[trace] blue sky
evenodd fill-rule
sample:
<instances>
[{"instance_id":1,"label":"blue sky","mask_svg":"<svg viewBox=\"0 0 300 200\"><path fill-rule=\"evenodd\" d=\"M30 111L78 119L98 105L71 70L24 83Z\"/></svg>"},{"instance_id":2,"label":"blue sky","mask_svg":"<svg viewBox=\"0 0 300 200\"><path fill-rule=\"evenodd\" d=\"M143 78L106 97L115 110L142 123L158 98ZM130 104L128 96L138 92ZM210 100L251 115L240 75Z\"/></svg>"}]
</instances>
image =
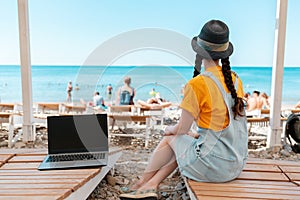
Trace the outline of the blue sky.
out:
<instances>
[{"instance_id":1,"label":"blue sky","mask_svg":"<svg viewBox=\"0 0 300 200\"><path fill-rule=\"evenodd\" d=\"M235 51L231 58L232 66L272 66L276 7L276 0L212 0L208 1L198 0L91 0L29 0L29 9L31 52L31 60L33 65L82 65L93 51L100 45L114 37L129 31L146 28L156 28L168 30L181 34L188 38L198 35L200 30L204 23L211 19L219 19L227 23L230 29L230 39L234 45ZM18 31L17 0L0 0L0 64L19 64L19 40ZM288 10L285 66L300 66L300 62L297 55L300 39L296 36L300 33L299 18L300 0L289 0ZM137 52L130 53L117 60L112 64L119 65L145 65L149 64L166 65L186 65L185 61L178 57L165 52L154 50L145 50Z\"/></svg>"}]
</instances>

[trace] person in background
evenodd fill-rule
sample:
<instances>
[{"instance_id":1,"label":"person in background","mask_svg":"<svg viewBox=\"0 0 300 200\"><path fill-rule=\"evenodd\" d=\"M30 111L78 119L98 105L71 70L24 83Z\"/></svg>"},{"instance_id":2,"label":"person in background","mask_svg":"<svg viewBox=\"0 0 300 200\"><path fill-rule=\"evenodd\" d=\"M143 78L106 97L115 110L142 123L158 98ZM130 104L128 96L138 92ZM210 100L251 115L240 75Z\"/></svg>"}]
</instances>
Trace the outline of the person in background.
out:
<instances>
[{"instance_id":1,"label":"person in background","mask_svg":"<svg viewBox=\"0 0 300 200\"><path fill-rule=\"evenodd\" d=\"M74 90L79 90L80 89L78 84L76 84Z\"/></svg>"},{"instance_id":2,"label":"person in background","mask_svg":"<svg viewBox=\"0 0 300 200\"><path fill-rule=\"evenodd\" d=\"M247 109L248 113L250 111L258 110L259 108L259 98L260 92L255 90L254 92L253 90L252 96L249 97L247 103Z\"/></svg>"},{"instance_id":3,"label":"person in background","mask_svg":"<svg viewBox=\"0 0 300 200\"><path fill-rule=\"evenodd\" d=\"M166 99L161 98L160 94L161 93L157 92L155 97L152 97L147 100L147 102L140 100L137 101L138 105L139 105L143 108L154 109L160 109L168 107L172 105L172 103L165 100Z\"/></svg>"},{"instance_id":4,"label":"person in background","mask_svg":"<svg viewBox=\"0 0 300 200\"><path fill-rule=\"evenodd\" d=\"M104 99L102 96L101 97L99 92L95 92L93 98L93 107L98 109L105 110L107 109L107 106L105 104Z\"/></svg>"},{"instance_id":5,"label":"person in background","mask_svg":"<svg viewBox=\"0 0 300 200\"><path fill-rule=\"evenodd\" d=\"M73 89L72 82L73 81L69 81L67 87L66 91L67 89L67 99L66 100L67 102L71 102L72 101L72 97L71 93Z\"/></svg>"},{"instance_id":6,"label":"person in background","mask_svg":"<svg viewBox=\"0 0 300 200\"><path fill-rule=\"evenodd\" d=\"M149 93L150 97L155 97L157 93L155 90L155 88L152 88L150 92Z\"/></svg>"},{"instance_id":7,"label":"person in background","mask_svg":"<svg viewBox=\"0 0 300 200\"><path fill-rule=\"evenodd\" d=\"M121 200L130 199L158 199L157 191L159 184L167 177L178 167L181 174L190 179L202 182L226 182L235 179L241 172L246 162L248 153L248 139L247 124L244 107L244 103L242 99L244 95L242 82L238 76L231 70L229 58L233 51L233 46L229 40L229 31L227 26L224 22L217 20L211 20L204 25L199 35L191 40L193 49L197 54L195 63L194 78L187 82L184 93L184 97L180 105L182 111L181 116L177 124L173 126L169 126L165 129L164 136L154 151L151 157L143 175L130 189L128 193L124 193L119 196ZM197 134L190 131L192 125L195 120L199 128ZM203 65L205 72L201 74L201 65Z\"/></svg>"},{"instance_id":8,"label":"person in background","mask_svg":"<svg viewBox=\"0 0 300 200\"><path fill-rule=\"evenodd\" d=\"M259 98L258 107L260 109L270 109L269 97L268 96L265 92L261 92L263 93L260 93L259 97L258 100Z\"/></svg>"},{"instance_id":9,"label":"person in background","mask_svg":"<svg viewBox=\"0 0 300 200\"><path fill-rule=\"evenodd\" d=\"M118 89L117 98L117 103L119 103L119 105L134 105L134 101L133 100L136 92L134 88L130 86L131 82L131 78L128 76L127 75L124 79L124 85L122 86Z\"/></svg>"},{"instance_id":10,"label":"person in background","mask_svg":"<svg viewBox=\"0 0 300 200\"><path fill-rule=\"evenodd\" d=\"M107 89L106 87L107 100L110 101L111 101L112 97L112 92L113 88L111 84L108 84Z\"/></svg>"}]
</instances>

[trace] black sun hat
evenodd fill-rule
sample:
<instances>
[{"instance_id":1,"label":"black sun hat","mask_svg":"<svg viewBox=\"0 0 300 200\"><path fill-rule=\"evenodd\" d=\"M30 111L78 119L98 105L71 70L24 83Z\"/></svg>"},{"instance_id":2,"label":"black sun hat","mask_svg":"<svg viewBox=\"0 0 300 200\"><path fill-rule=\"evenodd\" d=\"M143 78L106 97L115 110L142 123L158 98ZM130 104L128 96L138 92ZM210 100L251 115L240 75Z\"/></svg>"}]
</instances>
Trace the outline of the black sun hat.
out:
<instances>
[{"instance_id":1,"label":"black sun hat","mask_svg":"<svg viewBox=\"0 0 300 200\"><path fill-rule=\"evenodd\" d=\"M226 24L223 22L219 20L211 20L205 24L201 30L200 34L192 39L192 42L191 42L193 50L198 54L204 58L216 60L219 59L223 59L229 57L233 52L233 46L231 42L229 40L229 30Z\"/></svg>"}]
</instances>

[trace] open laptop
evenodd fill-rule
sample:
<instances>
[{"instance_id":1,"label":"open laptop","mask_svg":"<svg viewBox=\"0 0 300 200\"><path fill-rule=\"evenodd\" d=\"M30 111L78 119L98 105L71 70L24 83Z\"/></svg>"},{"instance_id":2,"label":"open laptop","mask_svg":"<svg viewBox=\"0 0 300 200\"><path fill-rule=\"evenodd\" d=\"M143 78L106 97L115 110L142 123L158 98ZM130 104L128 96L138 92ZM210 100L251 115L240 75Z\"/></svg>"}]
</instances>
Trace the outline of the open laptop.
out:
<instances>
[{"instance_id":1,"label":"open laptop","mask_svg":"<svg viewBox=\"0 0 300 200\"><path fill-rule=\"evenodd\" d=\"M87 115L57 116L51 116L47 117L48 133L48 154L38 168L40 170L73 168L102 166L107 165L108 155L108 135L107 114L91 114Z\"/></svg>"}]
</instances>

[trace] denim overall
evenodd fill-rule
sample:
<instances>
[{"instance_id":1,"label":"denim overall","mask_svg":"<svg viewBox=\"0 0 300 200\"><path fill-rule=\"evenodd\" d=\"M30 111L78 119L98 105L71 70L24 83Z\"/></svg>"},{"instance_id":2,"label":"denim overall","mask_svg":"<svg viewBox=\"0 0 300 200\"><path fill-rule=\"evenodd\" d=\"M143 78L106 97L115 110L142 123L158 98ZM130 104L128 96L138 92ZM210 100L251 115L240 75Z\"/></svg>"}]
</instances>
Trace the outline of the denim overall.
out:
<instances>
[{"instance_id":1,"label":"denim overall","mask_svg":"<svg viewBox=\"0 0 300 200\"><path fill-rule=\"evenodd\" d=\"M241 117L237 115L235 120L231 109L234 104L234 101L230 94L225 91L222 85L216 77L210 72L204 72L202 75L209 77L215 82L222 94L229 114L229 123L226 128L218 132L208 129L198 128L199 138L195 139L187 135L181 135L176 138L176 145L175 152L179 169L184 176L197 181L208 182L224 182L229 181L237 177L241 172L248 156L248 138L246 116ZM236 77L235 85L236 91L238 87L238 77Z\"/></svg>"}]
</instances>

